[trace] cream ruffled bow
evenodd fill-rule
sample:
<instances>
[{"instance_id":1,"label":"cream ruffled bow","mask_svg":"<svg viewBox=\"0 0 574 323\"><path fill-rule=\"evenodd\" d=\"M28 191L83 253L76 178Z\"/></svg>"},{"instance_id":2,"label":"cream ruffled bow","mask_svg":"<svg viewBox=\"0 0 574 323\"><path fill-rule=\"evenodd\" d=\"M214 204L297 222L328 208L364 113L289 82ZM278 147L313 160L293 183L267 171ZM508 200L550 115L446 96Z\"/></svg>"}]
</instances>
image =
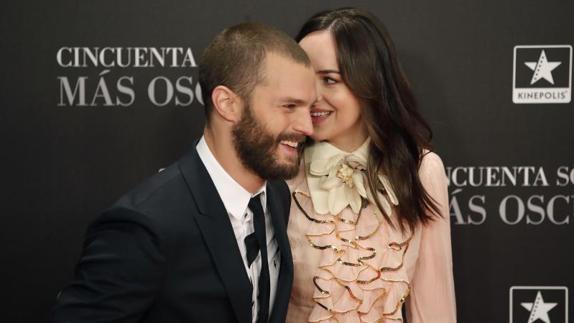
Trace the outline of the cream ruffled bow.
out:
<instances>
[{"instance_id":1,"label":"cream ruffled bow","mask_svg":"<svg viewBox=\"0 0 574 323\"><path fill-rule=\"evenodd\" d=\"M318 142L305 150L305 159L308 185L314 208L318 214L338 214L349 205L353 212L358 214L365 200L374 204L374 200L368 189L366 170L369 142L369 138L359 148L351 153L345 152L326 142ZM386 214L391 215L392 205L398 205L398 200L387 177L379 173L378 177L386 192L376 192Z\"/></svg>"}]
</instances>

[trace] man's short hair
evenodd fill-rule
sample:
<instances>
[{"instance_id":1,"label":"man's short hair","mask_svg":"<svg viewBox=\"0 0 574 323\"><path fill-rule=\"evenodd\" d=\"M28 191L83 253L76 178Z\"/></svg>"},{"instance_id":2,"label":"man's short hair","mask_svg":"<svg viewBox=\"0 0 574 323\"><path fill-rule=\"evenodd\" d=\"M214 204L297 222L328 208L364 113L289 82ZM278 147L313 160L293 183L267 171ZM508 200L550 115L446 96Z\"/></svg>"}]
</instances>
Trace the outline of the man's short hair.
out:
<instances>
[{"instance_id":1,"label":"man's short hair","mask_svg":"<svg viewBox=\"0 0 574 323\"><path fill-rule=\"evenodd\" d=\"M285 33L269 26L259 23L249 22L233 26L224 30L218 34L204 51L200 61L199 72L199 81L201 85L205 108L206 118L208 122L213 106L211 99L213 89L219 85L223 85L229 88L247 102L255 86L265 78L263 67L267 53L272 52L293 60L306 66L310 66L309 58L298 44Z\"/></svg>"}]
</instances>

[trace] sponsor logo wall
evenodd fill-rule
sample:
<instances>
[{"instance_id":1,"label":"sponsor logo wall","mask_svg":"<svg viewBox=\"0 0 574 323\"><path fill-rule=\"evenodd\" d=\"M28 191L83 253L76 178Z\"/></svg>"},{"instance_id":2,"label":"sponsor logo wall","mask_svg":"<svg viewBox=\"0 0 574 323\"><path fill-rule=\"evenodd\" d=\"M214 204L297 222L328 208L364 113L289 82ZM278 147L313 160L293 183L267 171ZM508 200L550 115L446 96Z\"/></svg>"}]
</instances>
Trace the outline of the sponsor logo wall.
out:
<instances>
[{"instance_id":1,"label":"sponsor logo wall","mask_svg":"<svg viewBox=\"0 0 574 323\"><path fill-rule=\"evenodd\" d=\"M63 75L57 77L59 86L59 98L57 106L62 107L70 106L85 107L112 106L129 107L134 104L136 96L135 83L145 81L137 79L133 76L134 69L147 68L169 69L182 71L183 75L173 80L163 75L157 75L150 80L146 80L143 86L146 90L144 94L149 102L157 107L171 106L182 107L190 106L194 99L203 104L200 85L190 73L198 66L191 48L171 47L102 47L61 47L56 54L56 60ZM86 75L89 70L101 70L96 77ZM80 74L77 78L68 74Z\"/></svg>"},{"instance_id":2,"label":"sponsor logo wall","mask_svg":"<svg viewBox=\"0 0 574 323\"><path fill-rule=\"evenodd\" d=\"M455 278L459 322L566 323L573 312L569 298L574 282L574 109L572 98L572 46L574 42L574 1L550 0L542 3L513 0L504 3L470 0L434 2L418 1L240 1L205 2L176 0L169 2L136 1L102 2L61 0L56 2L10 3L0 14L0 59L4 62L0 90L0 140L2 169L0 245L4 263L0 270L5 293L0 311L1 322L43 322L61 287L70 280L82 246L86 226L121 194L182 155L201 136L204 120L202 99L196 73L203 47L223 28L250 19L272 24L294 35L307 17L321 10L348 5L361 6L375 13L385 22L396 43L400 58L417 96L421 111L433 127L435 149L444 161L449 184Z\"/></svg>"},{"instance_id":3,"label":"sponsor logo wall","mask_svg":"<svg viewBox=\"0 0 574 323\"><path fill-rule=\"evenodd\" d=\"M560 166L555 169L533 166L448 166L446 170L451 191L450 209L455 225L480 225L488 221L499 221L507 225L517 225L521 224L534 225L546 224L559 226L570 224L574 208L574 169L567 166Z\"/></svg>"}]
</instances>

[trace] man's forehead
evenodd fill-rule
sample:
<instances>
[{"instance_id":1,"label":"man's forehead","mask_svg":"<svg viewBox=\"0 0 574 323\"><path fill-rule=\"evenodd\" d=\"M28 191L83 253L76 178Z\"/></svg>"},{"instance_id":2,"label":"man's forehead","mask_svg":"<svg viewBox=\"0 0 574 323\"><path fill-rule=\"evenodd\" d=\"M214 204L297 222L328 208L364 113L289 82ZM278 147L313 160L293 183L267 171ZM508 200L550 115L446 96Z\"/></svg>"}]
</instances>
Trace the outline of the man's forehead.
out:
<instances>
[{"instance_id":1,"label":"man's forehead","mask_svg":"<svg viewBox=\"0 0 574 323\"><path fill-rule=\"evenodd\" d=\"M262 66L273 69L282 68L291 68L297 66L302 69L310 69L312 68L310 63L308 64L304 62L298 61L291 57L285 54L278 53L274 51L268 51L264 57L264 60Z\"/></svg>"},{"instance_id":2,"label":"man's forehead","mask_svg":"<svg viewBox=\"0 0 574 323\"><path fill-rule=\"evenodd\" d=\"M262 80L270 82L291 82L296 80L300 81L304 81L305 78L313 78L314 71L311 66L307 66L304 64L287 57L282 57L278 55L274 55L274 57L269 57L264 64L265 67L262 71Z\"/></svg>"},{"instance_id":3,"label":"man's forehead","mask_svg":"<svg viewBox=\"0 0 574 323\"><path fill-rule=\"evenodd\" d=\"M299 106L312 105L316 100L316 91L313 77L309 83L304 82L290 81L285 81L283 76L283 81L274 82L273 80L258 84L255 88L253 97L266 98L274 102L282 104L294 104Z\"/></svg>"},{"instance_id":4,"label":"man's forehead","mask_svg":"<svg viewBox=\"0 0 574 323\"><path fill-rule=\"evenodd\" d=\"M266 96L272 96L273 100L277 100L282 102L300 104L309 104L309 101L314 101L315 92L314 79L314 71L311 66L307 66L303 63L295 61L293 58L272 52L266 54L266 58L260 73L260 78L255 90L262 94L264 92Z\"/></svg>"}]
</instances>

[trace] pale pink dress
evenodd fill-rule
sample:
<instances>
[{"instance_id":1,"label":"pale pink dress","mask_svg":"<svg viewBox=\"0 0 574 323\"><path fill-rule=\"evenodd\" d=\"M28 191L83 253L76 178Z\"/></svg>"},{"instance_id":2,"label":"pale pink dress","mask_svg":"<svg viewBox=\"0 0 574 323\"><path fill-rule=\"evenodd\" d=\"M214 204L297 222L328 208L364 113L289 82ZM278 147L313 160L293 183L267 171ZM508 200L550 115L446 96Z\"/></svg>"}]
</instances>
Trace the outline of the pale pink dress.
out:
<instances>
[{"instance_id":1,"label":"pale pink dress","mask_svg":"<svg viewBox=\"0 0 574 323\"><path fill-rule=\"evenodd\" d=\"M306 153L299 175L288 183L293 196L288 231L294 262L294 282L286 321L291 323L312 322L402 322L401 307L405 303L408 323L447 323L456 322L456 312L452 265L451 241L448 205L447 182L442 161L437 154L427 152L422 161L419 172L420 179L427 192L438 202L441 217L425 226L419 226L414 233L401 234L399 230L393 229L375 213L376 207L370 204L362 210L359 221L348 205L339 215L326 214L322 215L315 212L307 179L311 156ZM393 212L391 219L397 220Z\"/></svg>"}]
</instances>

